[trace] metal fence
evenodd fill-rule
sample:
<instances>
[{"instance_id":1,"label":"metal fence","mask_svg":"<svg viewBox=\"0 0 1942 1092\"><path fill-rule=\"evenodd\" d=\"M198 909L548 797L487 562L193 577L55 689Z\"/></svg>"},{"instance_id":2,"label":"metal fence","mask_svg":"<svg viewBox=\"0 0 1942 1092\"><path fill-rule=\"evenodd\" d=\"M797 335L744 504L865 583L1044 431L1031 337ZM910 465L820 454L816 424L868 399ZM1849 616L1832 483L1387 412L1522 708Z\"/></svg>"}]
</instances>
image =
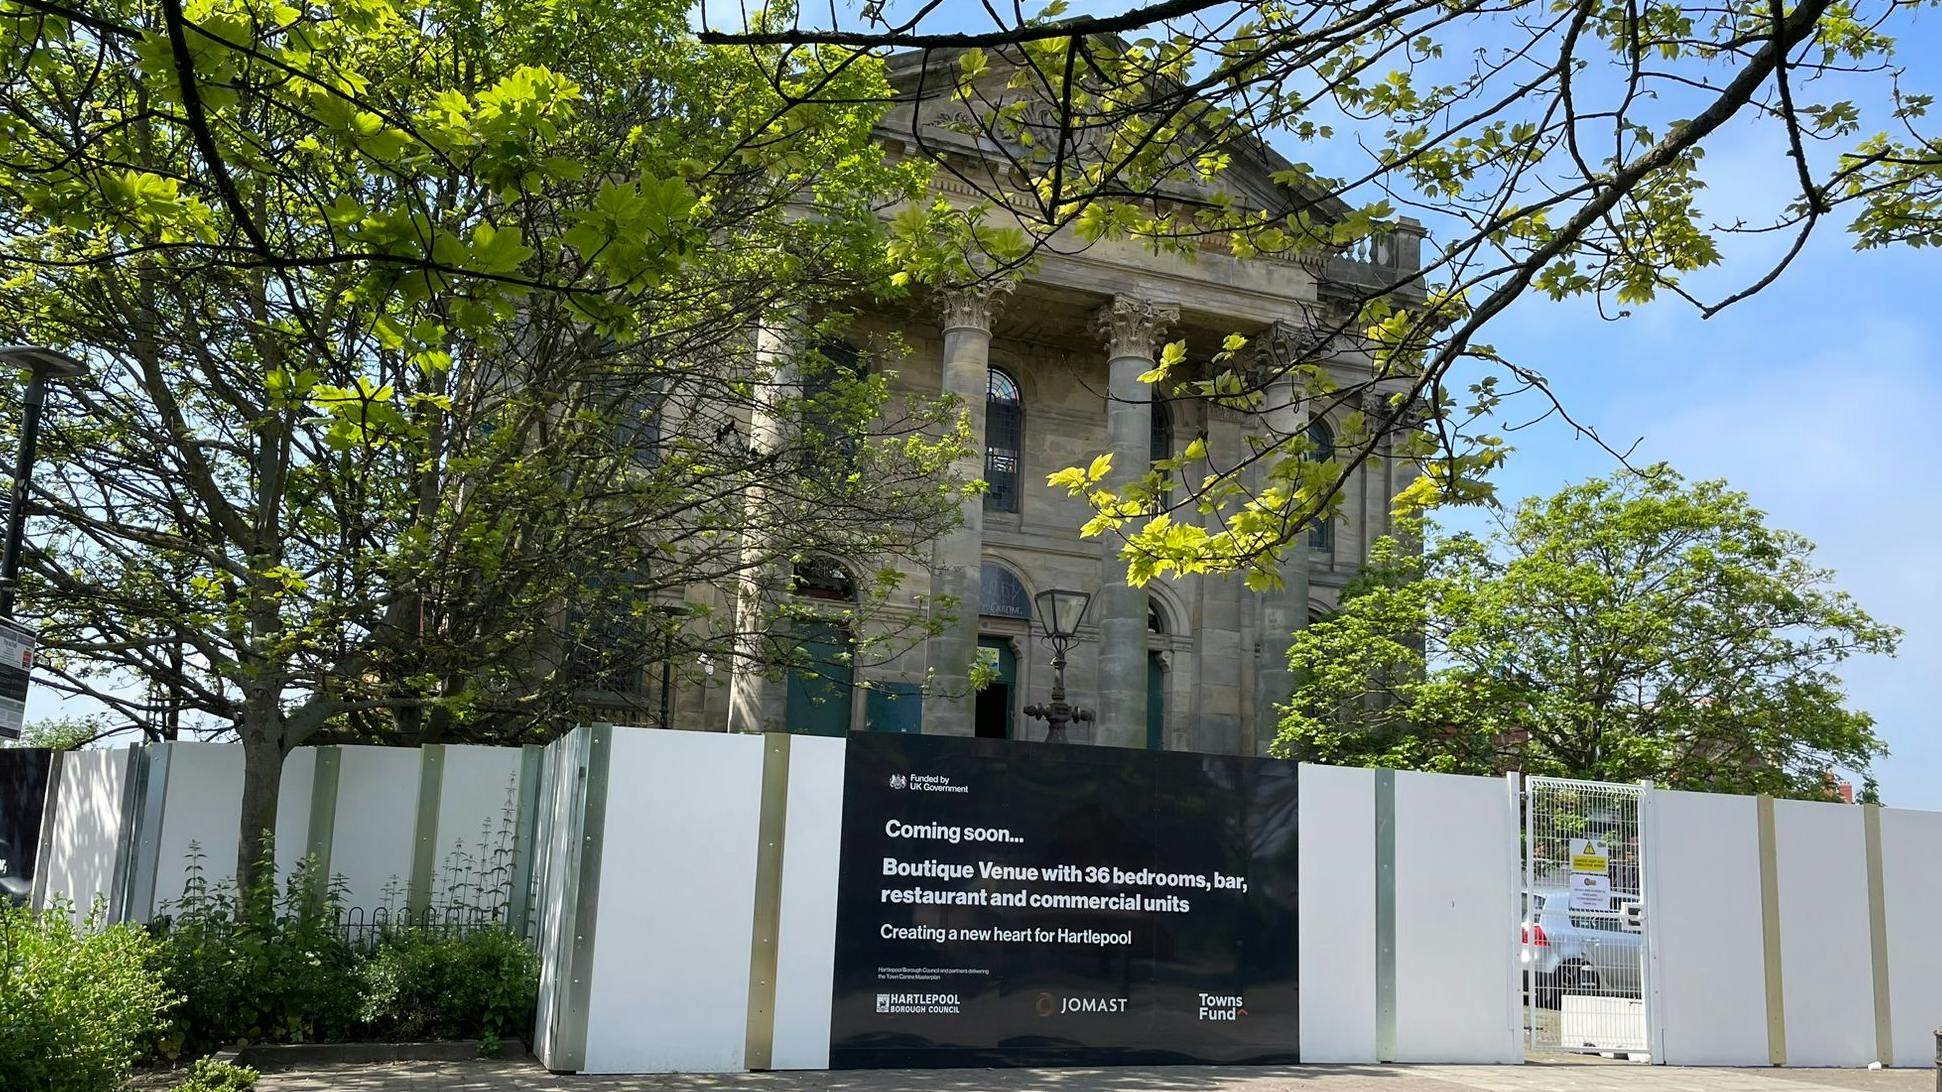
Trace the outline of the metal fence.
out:
<instances>
[{"instance_id":1,"label":"metal fence","mask_svg":"<svg viewBox=\"0 0 1942 1092\"><path fill-rule=\"evenodd\" d=\"M452 938L492 929L504 929L509 926L503 910L495 912L467 906L427 907L415 910L380 907L370 910L359 907L342 908L336 913L334 928L349 947L362 951L374 950L388 935L408 933L445 938Z\"/></svg>"},{"instance_id":2,"label":"metal fence","mask_svg":"<svg viewBox=\"0 0 1942 1092\"><path fill-rule=\"evenodd\" d=\"M1520 956L1525 985L1530 1049L1535 1052L1578 1052L1643 1057L1648 1050L1646 1003L1649 935L1643 910L1644 886L1639 786L1534 777L1526 781L1523 846L1524 872Z\"/></svg>"}]
</instances>

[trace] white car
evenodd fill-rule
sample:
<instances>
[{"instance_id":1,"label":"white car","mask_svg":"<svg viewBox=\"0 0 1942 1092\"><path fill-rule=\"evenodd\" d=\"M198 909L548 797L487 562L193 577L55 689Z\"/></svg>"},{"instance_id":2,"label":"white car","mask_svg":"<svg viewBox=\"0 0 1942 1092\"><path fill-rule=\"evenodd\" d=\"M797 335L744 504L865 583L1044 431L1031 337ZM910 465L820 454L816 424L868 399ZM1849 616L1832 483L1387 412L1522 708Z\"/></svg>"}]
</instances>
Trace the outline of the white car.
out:
<instances>
[{"instance_id":1,"label":"white car","mask_svg":"<svg viewBox=\"0 0 1942 1092\"><path fill-rule=\"evenodd\" d=\"M1638 998L1641 980L1641 934L1636 925L1636 914L1627 914L1627 907L1638 902L1637 894L1613 892L1611 911L1571 911L1567 891L1553 890L1530 893L1521 930L1521 965L1535 974L1535 1001L1540 1007L1555 1008L1562 994Z\"/></svg>"}]
</instances>

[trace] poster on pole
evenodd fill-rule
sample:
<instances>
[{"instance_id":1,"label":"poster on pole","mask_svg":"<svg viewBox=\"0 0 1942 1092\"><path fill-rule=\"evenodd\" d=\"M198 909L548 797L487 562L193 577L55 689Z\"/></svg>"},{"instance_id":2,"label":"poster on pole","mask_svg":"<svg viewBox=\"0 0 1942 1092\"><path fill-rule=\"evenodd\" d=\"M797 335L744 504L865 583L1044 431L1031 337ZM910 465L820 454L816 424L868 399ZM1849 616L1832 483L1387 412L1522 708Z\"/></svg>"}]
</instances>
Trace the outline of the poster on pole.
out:
<instances>
[{"instance_id":1,"label":"poster on pole","mask_svg":"<svg viewBox=\"0 0 1942 1092\"><path fill-rule=\"evenodd\" d=\"M12 621L0 620L0 738L17 739L21 736L31 673L36 647L36 635L30 630Z\"/></svg>"},{"instance_id":2,"label":"poster on pole","mask_svg":"<svg viewBox=\"0 0 1942 1092\"><path fill-rule=\"evenodd\" d=\"M849 739L846 761L830 1063L835 1068L871 1067L1289 1062L1298 1060L1296 889L1297 764L1275 760L954 737L858 734Z\"/></svg>"}]
</instances>

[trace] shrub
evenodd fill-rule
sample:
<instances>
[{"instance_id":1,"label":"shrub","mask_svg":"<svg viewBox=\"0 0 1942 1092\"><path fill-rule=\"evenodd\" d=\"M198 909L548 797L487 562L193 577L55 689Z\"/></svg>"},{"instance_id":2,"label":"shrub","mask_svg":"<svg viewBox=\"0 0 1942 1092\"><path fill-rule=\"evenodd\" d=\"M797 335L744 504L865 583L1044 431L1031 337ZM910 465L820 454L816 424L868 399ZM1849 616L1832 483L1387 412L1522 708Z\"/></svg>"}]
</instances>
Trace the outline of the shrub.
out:
<instances>
[{"instance_id":1,"label":"shrub","mask_svg":"<svg viewBox=\"0 0 1942 1092\"><path fill-rule=\"evenodd\" d=\"M154 927L158 942L150 961L170 989L185 999L152 1049L166 1058L200 1055L239 1042L324 1042L348 1039L496 1039L530 1032L538 999L538 955L512 931L480 921L477 930L459 913L447 918L461 927L447 935L421 926L439 915L406 915L402 926L387 915L374 929L375 947L368 951L348 941L341 919L341 890L325 883L312 860L301 863L280 895L274 888L274 867L266 860L263 884L250 899L239 899L228 886L206 884L200 849L192 846L183 896Z\"/></svg>"},{"instance_id":2,"label":"shrub","mask_svg":"<svg viewBox=\"0 0 1942 1092\"><path fill-rule=\"evenodd\" d=\"M71 905L59 901L42 912L0 905L0 1092L115 1092L154 1036L175 999L153 968L154 943L139 927L122 925L100 928L100 902L82 925L74 924Z\"/></svg>"},{"instance_id":3,"label":"shrub","mask_svg":"<svg viewBox=\"0 0 1942 1092\"><path fill-rule=\"evenodd\" d=\"M191 1067L187 1079L174 1087L174 1092L252 1092L260 1075L257 1070L205 1057L197 1060Z\"/></svg>"},{"instance_id":4,"label":"shrub","mask_svg":"<svg viewBox=\"0 0 1942 1092\"><path fill-rule=\"evenodd\" d=\"M383 1039L482 1039L490 1041L506 1035L525 1036L532 1027L537 1001L539 967L536 953L522 940L508 930L492 928L451 936L439 936L417 931L388 932L361 972L363 996L359 1015L375 1037Z\"/></svg>"},{"instance_id":5,"label":"shrub","mask_svg":"<svg viewBox=\"0 0 1942 1092\"><path fill-rule=\"evenodd\" d=\"M185 998L167 1034L157 1043L157 1051L167 1057L205 1053L241 1041L284 1042L338 1041L349 1036L356 1026L358 958L334 927L339 905L337 893L324 884L310 860L295 870L280 897L274 886L274 866L262 868L262 885L251 899L239 900L226 885L212 888L204 882L199 851L193 851L183 899L173 905L174 915L158 924L159 946L156 963L168 985Z\"/></svg>"}]
</instances>

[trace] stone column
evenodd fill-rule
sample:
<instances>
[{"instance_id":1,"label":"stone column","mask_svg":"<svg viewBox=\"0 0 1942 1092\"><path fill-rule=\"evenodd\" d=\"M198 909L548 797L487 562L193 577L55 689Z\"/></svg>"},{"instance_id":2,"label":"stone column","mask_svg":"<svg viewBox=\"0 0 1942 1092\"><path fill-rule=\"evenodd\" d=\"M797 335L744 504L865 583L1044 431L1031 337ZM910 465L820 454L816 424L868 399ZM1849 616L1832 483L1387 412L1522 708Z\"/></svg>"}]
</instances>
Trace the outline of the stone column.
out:
<instances>
[{"instance_id":1,"label":"stone column","mask_svg":"<svg viewBox=\"0 0 1942 1092\"><path fill-rule=\"evenodd\" d=\"M1190 749L1207 752L1242 754L1253 753L1252 742L1243 731L1251 721L1248 656L1253 648L1244 642L1244 622L1252 597L1238 576L1222 577L1199 577L1200 622L1193 634L1200 661L1195 695L1199 710ZM1209 404L1206 411L1206 442L1211 465L1225 470L1239 465L1249 452L1243 434L1243 418L1238 412ZM1210 517L1206 525L1218 529Z\"/></svg>"},{"instance_id":2,"label":"stone column","mask_svg":"<svg viewBox=\"0 0 1942 1092\"><path fill-rule=\"evenodd\" d=\"M1093 607L1101 632L1097 743L1140 748L1146 735L1147 635L1147 591L1126 584L1127 565L1118 536L1106 535L1102 547L1101 579ZM1138 377L1153 369L1161 333L1178 318L1178 309L1120 295L1096 314L1096 326L1108 348L1107 450L1114 458L1109 483L1118 486L1144 475L1148 471L1151 440L1151 388Z\"/></svg>"},{"instance_id":3,"label":"stone column","mask_svg":"<svg viewBox=\"0 0 1942 1092\"><path fill-rule=\"evenodd\" d=\"M1257 752L1265 754L1277 733L1280 717L1277 707L1286 702L1292 693L1294 680L1288 665L1288 654L1296 631L1307 626L1308 614L1310 557L1308 531L1304 527L1284 548L1278 567L1281 584L1263 595L1261 615L1260 660L1256 676L1256 709L1255 728ZM1265 392L1264 423L1270 437L1283 438L1298 435L1307 427L1308 411L1299 401L1302 394L1294 380L1283 375L1271 379ZM1307 332L1278 323L1269 336L1274 342L1266 349L1275 356L1276 366L1284 371L1306 344Z\"/></svg>"},{"instance_id":4,"label":"stone column","mask_svg":"<svg viewBox=\"0 0 1942 1092\"><path fill-rule=\"evenodd\" d=\"M936 539L933 552L932 595L934 604L955 601L953 606L932 608L949 613L948 627L930 641L931 687L924 703L924 732L931 734L972 735L975 730L975 696L969 691L969 674L978 644L983 531L983 499L974 495L961 504L961 525ZM1011 288L1006 283L947 290L937 296L943 337L941 390L961 399L970 425L969 449L952 467L963 481L982 479L985 469L985 427L992 315L999 298Z\"/></svg>"},{"instance_id":5,"label":"stone column","mask_svg":"<svg viewBox=\"0 0 1942 1092\"><path fill-rule=\"evenodd\" d=\"M737 590L734 615L737 648L729 684L729 731L754 733L786 731L786 676L774 666L787 646L786 621L777 618L773 606L790 590L786 559L764 535L773 517L763 511L768 503L765 489L751 485L743 496L744 511L750 513L742 538L743 569ZM800 390L791 339L784 330L764 324L757 332L755 351L758 375L768 378L767 386L759 393L750 417L750 447L758 452L779 450L789 442L795 423L787 418L799 404Z\"/></svg>"}]
</instances>

